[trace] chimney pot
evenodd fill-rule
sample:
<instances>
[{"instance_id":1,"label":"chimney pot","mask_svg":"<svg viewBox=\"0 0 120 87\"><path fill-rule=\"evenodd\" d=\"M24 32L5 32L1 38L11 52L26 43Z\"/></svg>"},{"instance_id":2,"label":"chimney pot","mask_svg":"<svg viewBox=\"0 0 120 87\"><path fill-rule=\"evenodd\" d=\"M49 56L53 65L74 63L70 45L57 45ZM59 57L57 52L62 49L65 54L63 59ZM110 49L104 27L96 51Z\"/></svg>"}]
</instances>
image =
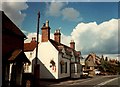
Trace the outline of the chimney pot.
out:
<instances>
[{"instance_id":1,"label":"chimney pot","mask_svg":"<svg viewBox=\"0 0 120 87\"><path fill-rule=\"evenodd\" d=\"M35 42L36 41L36 37L32 37L32 42Z\"/></svg>"},{"instance_id":2,"label":"chimney pot","mask_svg":"<svg viewBox=\"0 0 120 87\"><path fill-rule=\"evenodd\" d=\"M49 27L49 22L50 21L46 20L46 27Z\"/></svg>"},{"instance_id":3,"label":"chimney pot","mask_svg":"<svg viewBox=\"0 0 120 87\"><path fill-rule=\"evenodd\" d=\"M50 38L50 31L49 22L50 21L46 20L46 23L44 23L41 29L42 30L41 41L42 42L48 42L48 41Z\"/></svg>"},{"instance_id":4,"label":"chimney pot","mask_svg":"<svg viewBox=\"0 0 120 87\"><path fill-rule=\"evenodd\" d=\"M54 36L54 40L59 43L60 43L61 39L61 34L59 29L57 30L55 30Z\"/></svg>"},{"instance_id":5,"label":"chimney pot","mask_svg":"<svg viewBox=\"0 0 120 87\"><path fill-rule=\"evenodd\" d=\"M74 40L71 40L70 45L71 48L74 49L75 49L75 44Z\"/></svg>"}]
</instances>

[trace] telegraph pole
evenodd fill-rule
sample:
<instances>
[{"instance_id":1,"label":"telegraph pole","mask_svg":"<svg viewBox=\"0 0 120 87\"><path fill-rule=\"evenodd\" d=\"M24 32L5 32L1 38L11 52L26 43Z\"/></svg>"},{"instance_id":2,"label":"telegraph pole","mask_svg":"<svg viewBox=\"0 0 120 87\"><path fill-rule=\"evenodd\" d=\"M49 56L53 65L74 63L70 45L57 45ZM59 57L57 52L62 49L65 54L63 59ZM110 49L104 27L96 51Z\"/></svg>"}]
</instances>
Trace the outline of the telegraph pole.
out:
<instances>
[{"instance_id":1,"label":"telegraph pole","mask_svg":"<svg viewBox=\"0 0 120 87\"><path fill-rule=\"evenodd\" d=\"M40 15L40 10L38 13L38 17L37 30L37 38L36 51L36 55L35 60L35 64L37 64L38 52L38 46L39 34L39 27Z\"/></svg>"},{"instance_id":2,"label":"telegraph pole","mask_svg":"<svg viewBox=\"0 0 120 87\"><path fill-rule=\"evenodd\" d=\"M37 29L37 38L36 51L35 61L34 68L34 76L35 80L34 85L36 87L40 84L37 83L39 83L40 73L40 64L38 64L38 47L39 33L39 29L40 15L40 11L38 12L38 16Z\"/></svg>"}]
</instances>

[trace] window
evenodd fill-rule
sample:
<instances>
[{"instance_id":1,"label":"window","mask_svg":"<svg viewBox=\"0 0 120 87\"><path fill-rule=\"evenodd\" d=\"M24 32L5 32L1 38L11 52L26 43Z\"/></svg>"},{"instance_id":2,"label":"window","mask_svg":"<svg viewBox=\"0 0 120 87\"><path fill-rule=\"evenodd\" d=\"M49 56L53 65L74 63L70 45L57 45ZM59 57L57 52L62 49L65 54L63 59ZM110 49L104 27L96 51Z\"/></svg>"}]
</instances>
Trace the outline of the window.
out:
<instances>
[{"instance_id":1,"label":"window","mask_svg":"<svg viewBox=\"0 0 120 87\"><path fill-rule=\"evenodd\" d=\"M25 73L26 72L30 71L29 70L29 64L27 62L24 66Z\"/></svg>"},{"instance_id":2,"label":"window","mask_svg":"<svg viewBox=\"0 0 120 87\"><path fill-rule=\"evenodd\" d=\"M71 73L80 73L80 65L78 64L71 64Z\"/></svg>"},{"instance_id":3,"label":"window","mask_svg":"<svg viewBox=\"0 0 120 87\"><path fill-rule=\"evenodd\" d=\"M65 62L65 73L67 73L67 62Z\"/></svg>"},{"instance_id":4,"label":"window","mask_svg":"<svg viewBox=\"0 0 120 87\"><path fill-rule=\"evenodd\" d=\"M61 73L67 73L67 62L63 63L65 64L60 64L61 69Z\"/></svg>"},{"instance_id":5,"label":"window","mask_svg":"<svg viewBox=\"0 0 120 87\"><path fill-rule=\"evenodd\" d=\"M75 68L74 64L71 64L71 73L74 73L75 72Z\"/></svg>"},{"instance_id":6,"label":"window","mask_svg":"<svg viewBox=\"0 0 120 87\"><path fill-rule=\"evenodd\" d=\"M61 66L61 73L64 73L65 66L64 68L65 63L64 65L62 64L60 64Z\"/></svg>"},{"instance_id":7,"label":"window","mask_svg":"<svg viewBox=\"0 0 120 87\"><path fill-rule=\"evenodd\" d=\"M79 74L81 70L79 69L81 69L80 64L77 64L77 71Z\"/></svg>"}]
</instances>

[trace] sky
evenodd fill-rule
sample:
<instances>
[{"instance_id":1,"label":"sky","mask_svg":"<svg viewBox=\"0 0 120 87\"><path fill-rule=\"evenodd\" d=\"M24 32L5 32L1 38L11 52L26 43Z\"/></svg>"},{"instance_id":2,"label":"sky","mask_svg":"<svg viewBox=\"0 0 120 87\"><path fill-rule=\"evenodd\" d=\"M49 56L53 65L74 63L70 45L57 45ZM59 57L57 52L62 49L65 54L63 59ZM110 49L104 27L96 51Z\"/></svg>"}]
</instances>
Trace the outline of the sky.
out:
<instances>
[{"instance_id":1,"label":"sky","mask_svg":"<svg viewBox=\"0 0 120 87\"><path fill-rule=\"evenodd\" d=\"M28 38L25 42L30 42L32 37L35 36L36 36L37 22L37 14L39 10L40 12L40 35L39 35L41 38L41 28L44 22L45 24L46 20L49 20L51 29L51 37L53 40L54 36L54 31L59 28L62 34L61 39L62 37L62 43L69 46L70 41L73 40L75 41L76 46L76 50L80 50L82 54L87 54L92 52L100 54L117 54L118 52L118 19L119 21L118 15L119 11L118 8L118 4L117 0L115 1L117 2L89 2L87 1L95 1L93 0L86 0L87 2L69 2L59 2L27 2L23 0L23 2L3 2L2 5L2 9L9 17L24 33ZM109 0L111 1L113 0Z\"/></svg>"}]
</instances>

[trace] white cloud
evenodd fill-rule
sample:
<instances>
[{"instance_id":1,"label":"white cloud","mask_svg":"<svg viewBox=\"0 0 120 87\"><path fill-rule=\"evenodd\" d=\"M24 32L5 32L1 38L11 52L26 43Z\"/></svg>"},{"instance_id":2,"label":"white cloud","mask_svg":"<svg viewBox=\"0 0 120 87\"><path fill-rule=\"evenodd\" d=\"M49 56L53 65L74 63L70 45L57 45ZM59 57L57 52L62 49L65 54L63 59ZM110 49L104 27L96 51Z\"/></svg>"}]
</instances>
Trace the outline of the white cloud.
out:
<instances>
[{"instance_id":1,"label":"white cloud","mask_svg":"<svg viewBox=\"0 0 120 87\"><path fill-rule=\"evenodd\" d=\"M46 14L47 16L51 16L55 17L62 16L63 20L76 21L81 21L82 20L82 16L81 18L80 15L79 11L76 10L76 9L69 7L70 8L65 8L65 4L66 5L69 3L67 2L53 2L49 3L46 3L46 7L47 9Z\"/></svg>"},{"instance_id":2,"label":"white cloud","mask_svg":"<svg viewBox=\"0 0 120 87\"><path fill-rule=\"evenodd\" d=\"M71 33L72 34L67 36L65 35L61 32L62 33L61 36L61 42L66 45L69 46L70 41L73 40L75 41L76 49L76 50L80 50L82 53L87 54L91 52L93 52L101 54L106 54L117 53L118 51L118 19L111 19L111 20L104 22L98 25L96 22L84 23L79 23ZM30 42L32 37L37 35L35 34L37 33L31 33L27 35L28 39L28 40L24 41ZM51 33L51 39L54 39L54 35L55 34ZM39 35L40 40L41 42L41 35Z\"/></svg>"},{"instance_id":3,"label":"white cloud","mask_svg":"<svg viewBox=\"0 0 120 87\"><path fill-rule=\"evenodd\" d=\"M61 43L66 44L64 45L71 46L69 45L71 40L71 36L67 36L62 33L61 36Z\"/></svg>"},{"instance_id":4,"label":"white cloud","mask_svg":"<svg viewBox=\"0 0 120 87\"><path fill-rule=\"evenodd\" d=\"M72 20L70 21L78 20L78 19L80 15L79 11L75 10L77 9L71 8L64 8L62 11L63 19Z\"/></svg>"},{"instance_id":5,"label":"white cloud","mask_svg":"<svg viewBox=\"0 0 120 87\"><path fill-rule=\"evenodd\" d=\"M71 34L72 38L77 42L76 45L76 49L79 50L80 50L87 53L87 52L91 52L106 53L117 53L118 49L118 20L116 19L111 19L111 20L104 22L98 25L97 26L96 22L86 23L79 23L75 28Z\"/></svg>"},{"instance_id":6,"label":"white cloud","mask_svg":"<svg viewBox=\"0 0 120 87\"><path fill-rule=\"evenodd\" d=\"M47 5L47 8L46 15L55 16L60 16L61 14L61 9L63 8L64 4L63 2L52 2L49 4L50 3L45 4Z\"/></svg>"},{"instance_id":7,"label":"white cloud","mask_svg":"<svg viewBox=\"0 0 120 87\"><path fill-rule=\"evenodd\" d=\"M27 35L27 39L23 42L27 43L31 42L32 38L32 37L36 37L37 39L37 33L30 33ZM41 41L41 35L39 33L39 41Z\"/></svg>"},{"instance_id":8,"label":"white cloud","mask_svg":"<svg viewBox=\"0 0 120 87\"><path fill-rule=\"evenodd\" d=\"M65 45L69 46L70 40L71 40L71 36L68 36L64 35L61 31L61 43L65 44ZM25 43L29 43L32 39L32 37L37 37L37 33L28 33L27 38L25 41ZM50 35L50 38L54 40L54 34L52 32ZM39 34L39 42L41 42L41 34ZM22 30L25 32L27 31Z\"/></svg>"},{"instance_id":9,"label":"white cloud","mask_svg":"<svg viewBox=\"0 0 120 87\"><path fill-rule=\"evenodd\" d=\"M32 37L36 37L37 39L37 33L33 32L35 33L28 33L27 38L25 41L25 43L29 43L32 39ZM52 32L50 35L51 39L54 39L54 34ZM41 42L41 34L39 34L39 42ZM26 31L25 30L25 32L26 32Z\"/></svg>"},{"instance_id":10,"label":"white cloud","mask_svg":"<svg viewBox=\"0 0 120 87\"><path fill-rule=\"evenodd\" d=\"M9 0L9 3L8 1L4 2L2 2L2 9L9 18L18 26L20 26L21 25L23 21L25 16L27 15L25 14L20 12L23 10L27 9L28 7L28 5L23 1L27 1L25 0L21 0L24 2L14 2L14 0Z\"/></svg>"}]
</instances>

